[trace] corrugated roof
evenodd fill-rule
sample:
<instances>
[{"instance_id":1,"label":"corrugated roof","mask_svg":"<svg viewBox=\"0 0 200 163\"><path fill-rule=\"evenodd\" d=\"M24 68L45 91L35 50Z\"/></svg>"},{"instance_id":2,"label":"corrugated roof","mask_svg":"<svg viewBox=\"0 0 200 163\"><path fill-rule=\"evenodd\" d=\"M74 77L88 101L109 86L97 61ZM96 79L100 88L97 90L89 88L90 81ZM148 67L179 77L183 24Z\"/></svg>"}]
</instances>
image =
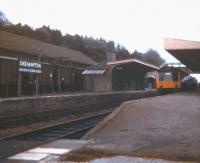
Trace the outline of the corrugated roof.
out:
<instances>
[{"instance_id":1,"label":"corrugated roof","mask_svg":"<svg viewBox=\"0 0 200 163\"><path fill-rule=\"evenodd\" d=\"M177 64L174 65L169 63L167 63L165 64L160 67L160 71L166 71L179 70L187 74L189 74L193 73L191 70L184 65L182 64L178 65L180 64L175 65Z\"/></svg>"},{"instance_id":2,"label":"corrugated roof","mask_svg":"<svg viewBox=\"0 0 200 163\"><path fill-rule=\"evenodd\" d=\"M0 48L22 52L38 55L42 54L42 55L53 58L68 58L66 59L73 62L82 63L80 64L94 65L98 63L96 62L81 52L69 49L62 47L57 46L52 44L50 44L37 40L22 36L21 36L3 31L0 30Z\"/></svg>"},{"instance_id":3,"label":"corrugated roof","mask_svg":"<svg viewBox=\"0 0 200 163\"><path fill-rule=\"evenodd\" d=\"M86 70L82 72L82 74L89 75L100 75L105 74L103 73L107 70Z\"/></svg>"}]
</instances>

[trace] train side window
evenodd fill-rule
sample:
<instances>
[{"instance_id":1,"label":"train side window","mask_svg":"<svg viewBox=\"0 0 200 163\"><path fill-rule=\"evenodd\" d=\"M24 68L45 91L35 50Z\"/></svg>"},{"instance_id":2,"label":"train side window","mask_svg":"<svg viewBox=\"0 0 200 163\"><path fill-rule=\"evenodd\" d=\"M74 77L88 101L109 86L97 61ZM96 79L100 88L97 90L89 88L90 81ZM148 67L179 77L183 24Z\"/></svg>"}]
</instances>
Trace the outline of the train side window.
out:
<instances>
[{"instance_id":1,"label":"train side window","mask_svg":"<svg viewBox=\"0 0 200 163\"><path fill-rule=\"evenodd\" d=\"M164 81L164 73L159 73L159 79L160 81Z\"/></svg>"},{"instance_id":2,"label":"train side window","mask_svg":"<svg viewBox=\"0 0 200 163\"><path fill-rule=\"evenodd\" d=\"M173 73L173 81L178 81L178 73Z\"/></svg>"}]
</instances>

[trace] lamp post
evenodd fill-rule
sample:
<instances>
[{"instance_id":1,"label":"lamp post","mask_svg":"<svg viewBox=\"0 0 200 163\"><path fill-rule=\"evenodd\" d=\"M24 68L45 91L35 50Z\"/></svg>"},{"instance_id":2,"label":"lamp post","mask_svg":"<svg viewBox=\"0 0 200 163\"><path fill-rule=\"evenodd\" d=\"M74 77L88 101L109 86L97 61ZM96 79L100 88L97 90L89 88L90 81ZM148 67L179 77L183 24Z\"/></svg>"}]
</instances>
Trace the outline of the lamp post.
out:
<instances>
[{"instance_id":1,"label":"lamp post","mask_svg":"<svg viewBox=\"0 0 200 163\"><path fill-rule=\"evenodd\" d=\"M39 74L36 74L36 81L35 85L36 87L35 94L38 95L39 91ZM38 63L40 63L42 55L40 47L38 50L39 52Z\"/></svg>"}]
</instances>

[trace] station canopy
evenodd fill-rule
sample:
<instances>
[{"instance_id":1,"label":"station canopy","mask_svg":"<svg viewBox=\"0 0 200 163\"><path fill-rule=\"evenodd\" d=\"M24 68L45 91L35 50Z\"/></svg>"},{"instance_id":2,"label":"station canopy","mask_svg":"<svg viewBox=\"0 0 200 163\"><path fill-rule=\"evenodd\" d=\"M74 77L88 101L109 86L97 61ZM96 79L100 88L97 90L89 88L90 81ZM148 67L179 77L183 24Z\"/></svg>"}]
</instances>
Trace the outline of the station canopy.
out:
<instances>
[{"instance_id":1,"label":"station canopy","mask_svg":"<svg viewBox=\"0 0 200 163\"><path fill-rule=\"evenodd\" d=\"M137 59L128 59L124 60L120 60L109 62L107 62L107 66L112 66L116 67L114 66L125 65L130 64L135 65L139 67L143 67L146 72L152 71L159 70L159 67L156 66L145 62Z\"/></svg>"},{"instance_id":2,"label":"station canopy","mask_svg":"<svg viewBox=\"0 0 200 163\"><path fill-rule=\"evenodd\" d=\"M143 68L145 72L154 71L159 70L160 68L154 65L144 62L140 60L134 59L126 59L124 60L119 60L108 62L104 61L100 63L97 65L92 66L87 69L81 73L84 75L100 75L105 74L106 71L110 69L111 70L118 66L131 65L129 64L137 66L140 68Z\"/></svg>"},{"instance_id":3,"label":"station canopy","mask_svg":"<svg viewBox=\"0 0 200 163\"><path fill-rule=\"evenodd\" d=\"M181 40L177 39L167 38L165 40L165 50L167 51L175 57L181 62L184 64L191 70L195 73L200 73L200 42L196 41Z\"/></svg>"}]
</instances>

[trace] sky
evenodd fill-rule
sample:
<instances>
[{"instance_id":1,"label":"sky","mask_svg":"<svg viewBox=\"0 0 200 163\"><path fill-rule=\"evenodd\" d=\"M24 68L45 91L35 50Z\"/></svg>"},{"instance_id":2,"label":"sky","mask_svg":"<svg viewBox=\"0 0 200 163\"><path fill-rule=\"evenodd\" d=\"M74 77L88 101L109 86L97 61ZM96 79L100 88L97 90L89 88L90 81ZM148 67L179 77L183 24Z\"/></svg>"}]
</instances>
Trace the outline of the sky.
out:
<instances>
[{"instance_id":1,"label":"sky","mask_svg":"<svg viewBox=\"0 0 200 163\"><path fill-rule=\"evenodd\" d=\"M196 41L200 41L200 23L199 19L200 15L200 0L0 0L0 8L10 21L15 24L20 23L27 24L35 29L44 25L50 26L50 28L61 30L62 34L78 34L84 36L91 36L94 38L103 38L107 40L111 40L124 46L131 52L134 52L136 48L139 52L144 52L151 48L159 52L164 59L168 62L177 62L177 60L164 50L164 38L169 37Z\"/></svg>"}]
</instances>

